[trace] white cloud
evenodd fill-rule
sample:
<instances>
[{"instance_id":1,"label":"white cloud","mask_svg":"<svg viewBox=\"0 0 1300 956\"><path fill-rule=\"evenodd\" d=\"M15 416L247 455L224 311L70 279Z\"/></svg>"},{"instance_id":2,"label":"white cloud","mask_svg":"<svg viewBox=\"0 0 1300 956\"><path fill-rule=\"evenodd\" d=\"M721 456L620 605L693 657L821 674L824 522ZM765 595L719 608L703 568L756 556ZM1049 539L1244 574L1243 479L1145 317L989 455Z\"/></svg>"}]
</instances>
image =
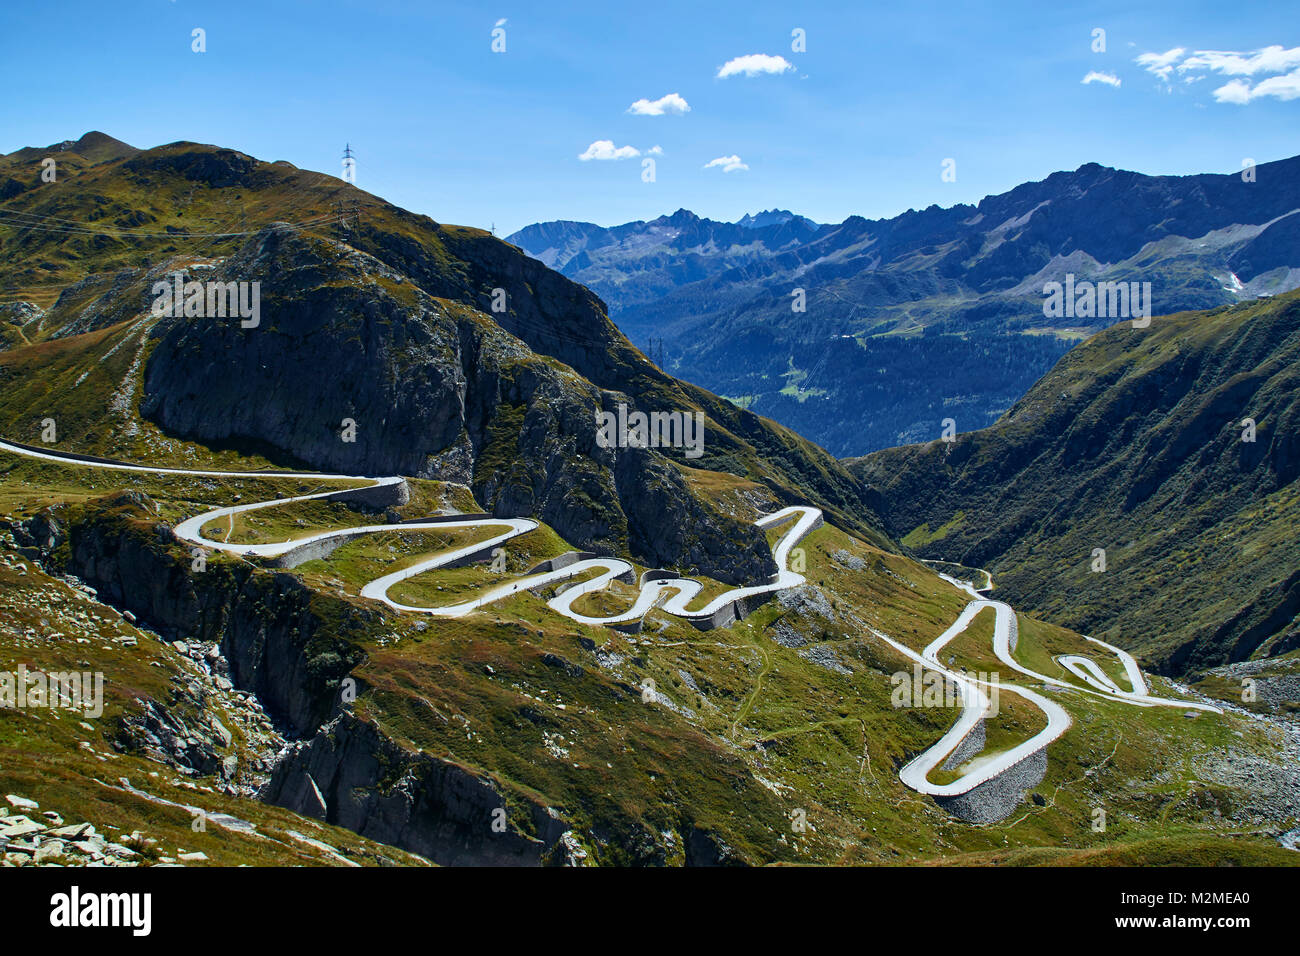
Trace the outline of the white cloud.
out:
<instances>
[{"instance_id":1,"label":"white cloud","mask_svg":"<svg viewBox=\"0 0 1300 956\"><path fill-rule=\"evenodd\" d=\"M751 54L734 58L726 62L717 72L717 78L726 78L741 74L750 77L762 74L780 74L794 69L793 65L783 57L763 54Z\"/></svg>"},{"instance_id":2,"label":"white cloud","mask_svg":"<svg viewBox=\"0 0 1300 956\"><path fill-rule=\"evenodd\" d=\"M1252 99L1264 96L1274 96L1281 100L1290 100L1300 97L1300 68L1281 76L1277 76L1266 79L1257 84L1250 94Z\"/></svg>"},{"instance_id":3,"label":"white cloud","mask_svg":"<svg viewBox=\"0 0 1300 956\"><path fill-rule=\"evenodd\" d=\"M1081 83L1085 85L1096 83L1102 83L1116 88L1120 87L1122 80L1114 74L1096 71L1091 71L1082 79Z\"/></svg>"},{"instance_id":4,"label":"white cloud","mask_svg":"<svg viewBox=\"0 0 1300 956\"><path fill-rule=\"evenodd\" d=\"M600 140L592 143L577 159L584 161L597 160L618 160L640 156L640 151L632 146L615 147L612 140Z\"/></svg>"},{"instance_id":5,"label":"white cloud","mask_svg":"<svg viewBox=\"0 0 1300 956\"><path fill-rule=\"evenodd\" d=\"M1213 91L1217 102L1244 105L1250 101L1250 84L1241 80L1235 80Z\"/></svg>"},{"instance_id":6,"label":"white cloud","mask_svg":"<svg viewBox=\"0 0 1300 956\"><path fill-rule=\"evenodd\" d=\"M1162 54L1152 53L1144 53L1138 56L1135 61L1149 72L1167 82L1176 62L1181 59L1186 52L1185 48L1177 47Z\"/></svg>"},{"instance_id":7,"label":"white cloud","mask_svg":"<svg viewBox=\"0 0 1300 956\"><path fill-rule=\"evenodd\" d=\"M742 162L740 156L734 155L715 158L706 164L702 168L707 169L712 168L721 167L724 173L749 169L748 165Z\"/></svg>"},{"instance_id":8,"label":"white cloud","mask_svg":"<svg viewBox=\"0 0 1300 956\"><path fill-rule=\"evenodd\" d=\"M1282 73L1300 67L1300 47L1285 49L1279 45L1273 45L1250 54L1236 52L1214 51L1198 51L1178 67L1179 72L1199 69L1213 71L1233 76L1253 76L1258 73Z\"/></svg>"},{"instance_id":9,"label":"white cloud","mask_svg":"<svg viewBox=\"0 0 1300 956\"><path fill-rule=\"evenodd\" d=\"M1185 84L1189 85L1211 74L1235 78L1212 91L1216 102L1243 105L1259 99L1271 97L1284 101L1300 98L1300 47L1288 48L1275 44L1252 52L1198 50L1187 57L1185 48L1176 48L1163 54L1143 53L1135 61L1167 84L1175 68ZM1252 78L1263 77L1252 85Z\"/></svg>"},{"instance_id":10,"label":"white cloud","mask_svg":"<svg viewBox=\"0 0 1300 956\"><path fill-rule=\"evenodd\" d=\"M656 145L647 150L648 155L653 155L660 156L664 154L664 151L662 147L658 145Z\"/></svg>"},{"instance_id":11,"label":"white cloud","mask_svg":"<svg viewBox=\"0 0 1300 956\"><path fill-rule=\"evenodd\" d=\"M659 116L667 113L678 114L689 112L691 108L685 99L675 92L661 97L653 101L643 98L636 101L626 111L636 115Z\"/></svg>"},{"instance_id":12,"label":"white cloud","mask_svg":"<svg viewBox=\"0 0 1300 956\"><path fill-rule=\"evenodd\" d=\"M1284 75L1270 77L1261 81L1252 88L1248 82L1240 79L1232 81L1213 91L1217 102L1244 105L1252 101L1266 97L1274 97L1283 101L1287 101L1300 98L1300 68Z\"/></svg>"}]
</instances>

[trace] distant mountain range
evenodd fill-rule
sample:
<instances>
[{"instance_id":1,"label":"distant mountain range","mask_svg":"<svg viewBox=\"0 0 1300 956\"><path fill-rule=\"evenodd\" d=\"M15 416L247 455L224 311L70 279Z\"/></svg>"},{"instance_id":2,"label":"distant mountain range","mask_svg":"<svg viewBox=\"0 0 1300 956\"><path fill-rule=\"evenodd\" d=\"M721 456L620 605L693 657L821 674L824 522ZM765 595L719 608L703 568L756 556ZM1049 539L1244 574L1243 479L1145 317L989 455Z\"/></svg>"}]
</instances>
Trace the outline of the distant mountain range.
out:
<instances>
[{"instance_id":1,"label":"distant mountain range","mask_svg":"<svg viewBox=\"0 0 1300 956\"><path fill-rule=\"evenodd\" d=\"M782 422L841 456L937 437L949 417L961 432L987 426L1015 402L1075 342L1121 316L1044 316L1044 284L1055 280L1150 282L1152 314L1227 305L1300 287L1300 157L1260 165L1253 175L1150 176L1089 164L969 205L910 211L884 221L852 216L837 225L821 225L781 209L722 224L681 209L669 216L606 228L589 223L553 222L531 225L507 240L601 295L622 332L644 349L651 338L662 339L667 370Z\"/></svg>"},{"instance_id":2,"label":"distant mountain range","mask_svg":"<svg viewBox=\"0 0 1300 956\"><path fill-rule=\"evenodd\" d=\"M534 257L597 291L616 314L655 302L679 288L770 257L779 252L795 249L811 241L822 227L808 219L786 211L774 210L746 216L736 223L725 223L701 218L681 208L676 213L647 222L638 221L607 229L590 223L559 221L532 225L506 238Z\"/></svg>"}]
</instances>

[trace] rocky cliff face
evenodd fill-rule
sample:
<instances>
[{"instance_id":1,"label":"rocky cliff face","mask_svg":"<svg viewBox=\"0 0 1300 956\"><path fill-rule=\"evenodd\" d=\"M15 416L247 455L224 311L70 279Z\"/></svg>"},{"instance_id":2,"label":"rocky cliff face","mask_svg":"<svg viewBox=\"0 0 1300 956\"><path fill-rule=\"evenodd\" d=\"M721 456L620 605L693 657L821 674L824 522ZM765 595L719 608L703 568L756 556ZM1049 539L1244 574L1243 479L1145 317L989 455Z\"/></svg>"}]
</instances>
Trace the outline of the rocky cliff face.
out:
<instances>
[{"instance_id":1,"label":"rocky cliff face","mask_svg":"<svg viewBox=\"0 0 1300 956\"><path fill-rule=\"evenodd\" d=\"M494 779L453 762L404 749L383 736L373 724L342 712L311 739L294 745L283 755L261 797L296 812L348 828L375 841L407 849L442 865L536 865L575 866L598 861L598 846L584 846L564 813L532 797L502 788ZM681 852L680 863L691 867L739 864L730 847L715 834L695 826L685 827L682 836L662 834L640 821L621 819L596 826L587 839L596 843L613 841L625 855L623 861L641 865L664 865L670 853Z\"/></svg>"},{"instance_id":2,"label":"rocky cliff face","mask_svg":"<svg viewBox=\"0 0 1300 956\"><path fill-rule=\"evenodd\" d=\"M261 797L305 815L340 825L378 841L408 849L442 865L532 865L567 862L560 839L568 829L561 817L538 802L528 801L511 805L491 780L445 760L406 751L384 737L373 725L343 712L310 740L297 745L281 760Z\"/></svg>"}]
</instances>

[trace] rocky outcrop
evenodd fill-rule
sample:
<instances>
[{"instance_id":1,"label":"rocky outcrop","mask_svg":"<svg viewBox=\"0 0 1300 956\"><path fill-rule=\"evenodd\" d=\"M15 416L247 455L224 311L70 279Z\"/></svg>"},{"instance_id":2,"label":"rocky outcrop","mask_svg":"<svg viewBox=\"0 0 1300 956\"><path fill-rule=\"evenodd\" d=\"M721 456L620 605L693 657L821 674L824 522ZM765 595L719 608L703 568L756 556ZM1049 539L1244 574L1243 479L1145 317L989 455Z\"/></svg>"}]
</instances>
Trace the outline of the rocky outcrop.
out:
<instances>
[{"instance_id":1,"label":"rocky outcrop","mask_svg":"<svg viewBox=\"0 0 1300 956\"><path fill-rule=\"evenodd\" d=\"M33 303L24 301L0 303L0 322L18 326L24 326L44 315L44 311Z\"/></svg>"},{"instance_id":2,"label":"rocky outcrop","mask_svg":"<svg viewBox=\"0 0 1300 956\"><path fill-rule=\"evenodd\" d=\"M164 278L165 269L150 270L138 268L125 268L111 273L94 274L64 288L44 320L48 326L55 329L51 338L63 338L96 330L149 313L153 299L150 289L153 281Z\"/></svg>"},{"instance_id":3,"label":"rocky outcrop","mask_svg":"<svg viewBox=\"0 0 1300 956\"><path fill-rule=\"evenodd\" d=\"M144 756L175 767L183 767L198 775L221 774L223 763L214 741L211 728L195 728L188 725L182 719L154 700L144 700L140 713L124 716L122 723L121 743L128 749L141 752ZM229 744L229 735L227 731L225 743Z\"/></svg>"},{"instance_id":4,"label":"rocky outcrop","mask_svg":"<svg viewBox=\"0 0 1300 956\"><path fill-rule=\"evenodd\" d=\"M651 563L672 563L734 583L765 577L776 570L761 533L695 497L677 469L658 451L599 447L595 412L623 394L602 392L472 310L435 299L374 257L283 225L264 231L213 273L215 281L261 282L261 322L250 329L231 319L164 319L154 330L159 340L146 367L141 411L171 432L219 446L277 448L286 459L341 473L432 477L469 483L485 510L496 516L536 515L577 546L601 553L629 552ZM547 301L543 283L536 292L551 313L565 304Z\"/></svg>"},{"instance_id":5,"label":"rocky outcrop","mask_svg":"<svg viewBox=\"0 0 1300 956\"><path fill-rule=\"evenodd\" d=\"M630 550L652 566L674 563L691 572L697 569L731 584L746 585L766 580L778 571L762 530L751 524L742 524L716 510L705 500L693 496L685 479L673 466L642 449L626 449L617 458L614 469L615 484L628 516Z\"/></svg>"},{"instance_id":6,"label":"rocky outcrop","mask_svg":"<svg viewBox=\"0 0 1300 956\"><path fill-rule=\"evenodd\" d=\"M405 750L387 739L372 724L342 712L309 741L299 743L283 756L262 794L264 800L349 829L380 842L401 847L444 865L537 865L551 861L561 837L569 828L557 813L533 801L507 800L495 782L447 760Z\"/></svg>"},{"instance_id":7,"label":"rocky outcrop","mask_svg":"<svg viewBox=\"0 0 1300 956\"><path fill-rule=\"evenodd\" d=\"M167 636L217 643L229 666L232 684L256 694L273 718L295 736L313 733L334 709L339 682L361 658L361 652L346 640L347 633L364 625L364 615L379 613L355 609L345 601L311 591L291 574L260 572L242 561L209 561L203 571L194 571L190 555L176 544L169 527L153 518L151 504L143 495L127 493L86 515L67 529L67 569L93 586L107 602L130 611Z\"/></svg>"}]
</instances>

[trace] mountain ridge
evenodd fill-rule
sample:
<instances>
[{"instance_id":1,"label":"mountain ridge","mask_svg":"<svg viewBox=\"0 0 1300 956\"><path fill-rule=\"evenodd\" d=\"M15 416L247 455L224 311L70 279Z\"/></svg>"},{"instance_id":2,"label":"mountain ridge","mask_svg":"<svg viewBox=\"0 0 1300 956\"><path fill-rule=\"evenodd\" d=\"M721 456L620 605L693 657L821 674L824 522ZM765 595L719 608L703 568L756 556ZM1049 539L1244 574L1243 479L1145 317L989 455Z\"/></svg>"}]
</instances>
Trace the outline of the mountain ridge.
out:
<instances>
[{"instance_id":1,"label":"mountain ridge","mask_svg":"<svg viewBox=\"0 0 1300 956\"><path fill-rule=\"evenodd\" d=\"M1033 384L1075 340L1110 324L1106 317L1048 319L1044 314L1042 286L1070 272L1087 281L1149 281L1153 314L1214 307L1300 287L1300 156L1255 166L1253 182L1238 174L1150 176L1091 163L967 204L928 207L873 221L856 215L804 235L788 232L768 244L761 230L734 237L720 224L680 231L664 225L667 218L603 229L587 225L550 234L544 224L514 233L509 240L593 289L609 304L611 317L632 340L662 339L669 370L781 421L841 457L933 437L950 416L962 432L989 425ZM905 339L922 339L946 357L928 368Z\"/></svg>"}]
</instances>

